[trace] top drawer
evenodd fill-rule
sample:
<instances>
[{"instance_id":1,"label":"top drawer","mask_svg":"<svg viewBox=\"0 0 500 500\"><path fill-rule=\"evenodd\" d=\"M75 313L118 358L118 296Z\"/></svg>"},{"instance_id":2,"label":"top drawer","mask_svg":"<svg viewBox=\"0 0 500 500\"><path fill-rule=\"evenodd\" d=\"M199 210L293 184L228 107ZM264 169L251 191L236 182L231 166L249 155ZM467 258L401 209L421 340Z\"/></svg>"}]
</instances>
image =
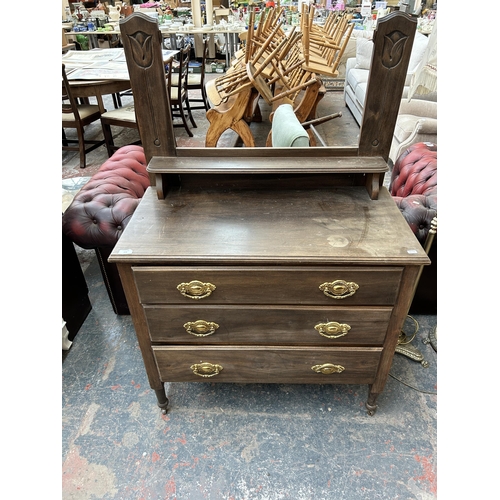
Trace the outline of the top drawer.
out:
<instances>
[{"instance_id":1,"label":"top drawer","mask_svg":"<svg viewBox=\"0 0 500 500\"><path fill-rule=\"evenodd\" d=\"M325 267L320 268L288 267L284 268L278 267L257 268L245 267L189 267L146 266L132 268L141 304L194 304L198 303L211 304L290 304L317 305L393 305L396 300L403 267Z\"/></svg>"}]
</instances>

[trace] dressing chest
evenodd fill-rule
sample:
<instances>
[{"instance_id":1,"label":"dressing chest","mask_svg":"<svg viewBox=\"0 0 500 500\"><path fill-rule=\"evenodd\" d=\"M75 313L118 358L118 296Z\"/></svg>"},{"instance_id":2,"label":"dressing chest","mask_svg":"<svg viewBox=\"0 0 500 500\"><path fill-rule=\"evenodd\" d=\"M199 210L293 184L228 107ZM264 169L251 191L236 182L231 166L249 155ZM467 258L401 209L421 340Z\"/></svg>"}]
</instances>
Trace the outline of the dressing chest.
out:
<instances>
[{"instance_id":1,"label":"dressing chest","mask_svg":"<svg viewBox=\"0 0 500 500\"><path fill-rule=\"evenodd\" d=\"M161 36L155 23L136 13L120 23L136 107L136 115L153 185L145 194L108 260L118 266L150 384L164 412L168 404L164 382L367 384L369 389L366 404L369 415L377 411L376 399L385 386L401 328L410 305L419 270L430 261L383 184L387 158L417 22L398 12L384 17L377 26L370 78L385 84L381 87L368 84L359 148L176 148L161 62ZM129 45L132 37L149 43ZM150 92L140 91L147 85Z\"/></svg>"}]
</instances>

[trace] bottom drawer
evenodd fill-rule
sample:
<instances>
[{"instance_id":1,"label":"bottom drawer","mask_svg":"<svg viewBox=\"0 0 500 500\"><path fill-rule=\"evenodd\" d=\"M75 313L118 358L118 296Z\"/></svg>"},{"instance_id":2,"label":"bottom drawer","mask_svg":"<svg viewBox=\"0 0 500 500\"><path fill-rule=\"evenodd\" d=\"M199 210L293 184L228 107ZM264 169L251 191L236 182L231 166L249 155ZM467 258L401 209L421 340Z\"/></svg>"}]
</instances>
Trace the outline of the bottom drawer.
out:
<instances>
[{"instance_id":1,"label":"bottom drawer","mask_svg":"<svg viewBox=\"0 0 500 500\"><path fill-rule=\"evenodd\" d=\"M378 366L382 348L341 348L279 347L275 346L261 347L219 347L197 348L180 346L170 347L154 346L153 349L161 380L165 382L225 382L248 383L324 383L369 384L374 381Z\"/></svg>"}]
</instances>

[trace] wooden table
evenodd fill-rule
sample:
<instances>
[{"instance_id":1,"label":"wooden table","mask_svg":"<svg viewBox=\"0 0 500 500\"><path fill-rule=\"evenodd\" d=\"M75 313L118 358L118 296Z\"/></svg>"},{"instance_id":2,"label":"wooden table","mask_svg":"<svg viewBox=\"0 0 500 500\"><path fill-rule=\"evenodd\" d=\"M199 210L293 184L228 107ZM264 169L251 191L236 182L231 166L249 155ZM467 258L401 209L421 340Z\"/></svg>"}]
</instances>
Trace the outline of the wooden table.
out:
<instances>
[{"instance_id":1,"label":"wooden table","mask_svg":"<svg viewBox=\"0 0 500 500\"><path fill-rule=\"evenodd\" d=\"M75 80L70 82L70 84L74 97L81 98L95 97L101 113L107 112L103 102L103 96L123 92L130 89L130 82L126 80Z\"/></svg>"},{"instance_id":2,"label":"wooden table","mask_svg":"<svg viewBox=\"0 0 500 500\"><path fill-rule=\"evenodd\" d=\"M112 49L95 49L88 51L73 51L63 54L62 61L65 65L68 78L74 96L78 98L95 97L102 114L106 111L103 102L103 96L123 92L130 89L130 84L125 56L122 47ZM177 54L179 50L163 50L164 62Z\"/></svg>"},{"instance_id":3,"label":"wooden table","mask_svg":"<svg viewBox=\"0 0 500 500\"><path fill-rule=\"evenodd\" d=\"M177 36L200 35L224 35L226 47L226 66L229 66L230 61L236 50L238 43L237 35L247 30L243 27L238 27L224 30L200 28L195 28L185 29L160 27L160 29L163 39L170 39L171 47L177 47ZM99 32L95 31L79 32L70 31L66 34L76 40L76 35L84 35L89 37L89 48L93 49L98 48L97 35L121 35L120 30ZM166 48L165 43L163 48Z\"/></svg>"}]
</instances>

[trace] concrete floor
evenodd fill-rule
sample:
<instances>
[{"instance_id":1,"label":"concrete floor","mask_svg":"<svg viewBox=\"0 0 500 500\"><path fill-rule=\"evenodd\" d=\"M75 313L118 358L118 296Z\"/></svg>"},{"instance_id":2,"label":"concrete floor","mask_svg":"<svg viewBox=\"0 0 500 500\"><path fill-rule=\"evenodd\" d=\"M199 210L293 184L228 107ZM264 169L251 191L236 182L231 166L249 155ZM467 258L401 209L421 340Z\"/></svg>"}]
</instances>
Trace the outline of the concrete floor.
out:
<instances>
[{"instance_id":1,"label":"concrete floor","mask_svg":"<svg viewBox=\"0 0 500 500\"><path fill-rule=\"evenodd\" d=\"M62 374L62 496L64 500L120 499L239 500L406 499L427 500L437 498L437 355L431 345L422 343L436 330L437 318L432 315L415 315L419 328L413 343L420 348L429 364L429 368L396 354L385 390L378 399L379 409L373 418L367 415L364 406L368 388L362 385L342 386L320 385L177 383L166 384L170 402L168 415L162 415L156 404L154 392L150 390L130 316L114 315L93 252L79 250L78 254L85 274L92 310L74 339L70 351L63 351ZM356 123L344 106L341 93L329 91L318 109L320 116L341 110L344 116L321 126L321 132L328 145L356 141ZM89 155L89 166L82 171L74 154L63 154L63 179L92 175L107 157L104 147ZM199 125L194 139L189 139L183 129L175 129L180 145L199 140L206 125L203 111L196 111L195 118ZM264 109L264 124L254 124L260 140L267 135ZM125 140L135 131L128 131L119 136Z\"/></svg>"}]
</instances>

